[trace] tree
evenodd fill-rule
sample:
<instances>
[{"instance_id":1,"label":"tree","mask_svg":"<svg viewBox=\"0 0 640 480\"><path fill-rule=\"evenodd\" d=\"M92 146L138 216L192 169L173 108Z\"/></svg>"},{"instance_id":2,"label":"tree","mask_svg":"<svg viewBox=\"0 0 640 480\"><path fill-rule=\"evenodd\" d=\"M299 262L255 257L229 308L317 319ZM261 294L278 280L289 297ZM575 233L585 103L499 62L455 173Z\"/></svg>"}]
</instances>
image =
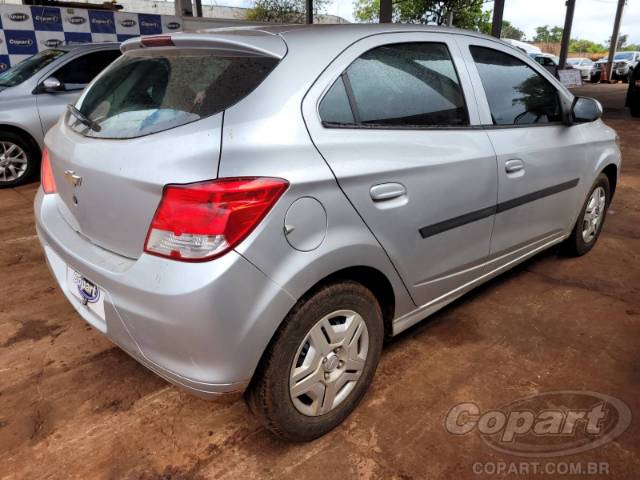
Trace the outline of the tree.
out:
<instances>
[{"instance_id":1,"label":"tree","mask_svg":"<svg viewBox=\"0 0 640 480\"><path fill-rule=\"evenodd\" d=\"M393 22L432 24L440 25L447 24L451 16L455 27L484 31L488 17L487 12L482 7L486 0L392 0ZM354 14L358 20L366 22L377 22L379 17L380 0L356 0Z\"/></svg>"},{"instance_id":2,"label":"tree","mask_svg":"<svg viewBox=\"0 0 640 480\"><path fill-rule=\"evenodd\" d=\"M546 25L535 28L536 34L533 40L534 42L545 43L560 43L562 37L563 31L563 27L555 26L551 28L547 25Z\"/></svg>"},{"instance_id":3,"label":"tree","mask_svg":"<svg viewBox=\"0 0 640 480\"><path fill-rule=\"evenodd\" d=\"M525 33L521 30L511 24L511 22L504 20L502 25L501 38L505 38L510 39L521 41L525 39Z\"/></svg>"},{"instance_id":4,"label":"tree","mask_svg":"<svg viewBox=\"0 0 640 480\"><path fill-rule=\"evenodd\" d=\"M618 40L617 47L616 45L616 50L624 50L626 44L628 40L628 35L626 34L620 34ZM611 44L611 38L610 36L606 43L608 49Z\"/></svg>"},{"instance_id":5,"label":"tree","mask_svg":"<svg viewBox=\"0 0 640 480\"><path fill-rule=\"evenodd\" d=\"M571 39L569 47L569 52L574 53L579 53L583 54L585 53L592 54L605 53L607 49L604 45L593 42L593 41L581 39Z\"/></svg>"},{"instance_id":6,"label":"tree","mask_svg":"<svg viewBox=\"0 0 640 480\"><path fill-rule=\"evenodd\" d=\"M306 9L305 0L256 0L254 7L249 10L247 14L247 20L268 22L289 23L304 23ZM328 0L314 0L314 16L323 12Z\"/></svg>"}]
</instances>

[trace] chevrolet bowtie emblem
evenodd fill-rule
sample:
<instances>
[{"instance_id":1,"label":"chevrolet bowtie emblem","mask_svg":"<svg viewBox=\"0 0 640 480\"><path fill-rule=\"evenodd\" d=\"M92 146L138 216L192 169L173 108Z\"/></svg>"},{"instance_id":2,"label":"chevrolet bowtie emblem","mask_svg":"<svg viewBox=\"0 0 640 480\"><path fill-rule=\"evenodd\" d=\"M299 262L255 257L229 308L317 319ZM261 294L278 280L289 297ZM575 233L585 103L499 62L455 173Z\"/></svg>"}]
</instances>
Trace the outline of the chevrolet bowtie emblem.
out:
<instances>
[{"instance_id":1,"label":"chevrolet bowtie emblem","mask_svg":"<svg viewBox=\"0 0 640 480\"><path fill-rule=\"evenodd\" d=\"M81 186L82 181L82 177L76 174L75 171L71 170L66 170L64 174L66 179L72 186L77 187Z\"/></svg>"}]
</instances>

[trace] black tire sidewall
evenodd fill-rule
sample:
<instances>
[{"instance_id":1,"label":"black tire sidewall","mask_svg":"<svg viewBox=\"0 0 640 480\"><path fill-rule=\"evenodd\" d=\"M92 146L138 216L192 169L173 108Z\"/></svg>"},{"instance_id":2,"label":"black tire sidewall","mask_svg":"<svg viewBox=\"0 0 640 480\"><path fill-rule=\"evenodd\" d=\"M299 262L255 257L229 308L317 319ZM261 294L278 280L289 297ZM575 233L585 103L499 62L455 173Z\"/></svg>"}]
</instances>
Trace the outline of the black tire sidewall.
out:
<instances>
[{"instance_id":1,"label":"black tire sidewall","mask_svg":"<svg viewBox=\"0 0 640 480\"><path fill-rule=\"evenodd\" d=\"M320 437L340 424L353 410L361 400L373 378L381 353L384 336L384 328L381 310L373 294L363 286L354 282L342 282L322 289L303 302L288 316L269 349L265 368L258 374L257 385L252 390L262 389L261 393L249 391L249 404L252 410L270 430L280 437L293 441L307 441ZM315 417L306 416L296 409L290 396L289 386L290 370L299 346L313 326L325 315L340 309L354 310L361 315L367 326L369 338L369 348L364 370L354 389L345 400L334 409L326 414Z\"/></svg>"},{"instance_id":2,"label":"black tire sidewall","mask_svg":"<svg viewBox=\"0 0 640 480\"><path fill-rule=\"evenodd\" d=\"M39 167L39 161L38 154L31 142L20 135L13 132L0 131L0 141L6 141L14 143L24 150L24 151L27 156L27 167L25 173L18 179L11 181L4 181L0 179L0 188L6 188L15 187L23 184L30 180Z\"/></svg>"}]
</instances>

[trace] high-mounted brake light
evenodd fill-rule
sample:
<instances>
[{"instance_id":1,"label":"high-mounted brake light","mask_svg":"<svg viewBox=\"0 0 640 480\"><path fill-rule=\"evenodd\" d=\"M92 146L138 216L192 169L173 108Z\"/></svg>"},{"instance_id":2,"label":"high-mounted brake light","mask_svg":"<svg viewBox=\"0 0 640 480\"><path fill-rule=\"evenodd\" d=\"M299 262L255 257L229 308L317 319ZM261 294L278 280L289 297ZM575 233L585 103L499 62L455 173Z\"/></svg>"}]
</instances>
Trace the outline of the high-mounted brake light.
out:
<instances>
[{"instance_id":1,"label":"high-mounted brake light","mask_svg":"<svg viewBox=\"0 0 640 480\"><path fill-rule=\"evenodd\" d=\"M244 177L222 179L190 184L165 186L162 198L149 228L144 249L146 253L183 261L207 261L225 254L243 240L261 221L288 187L288 181L278 178Z\"/></svg>"},{"instance_id":2,"label":"high-mounted brake light","mask_svg":"<svg viewBox=\"0 0 640 480\"><path fill-rule=\"evenodd\" d=\"M56 192L56 186L55 181L51 167L48 149L45 148L43 151L41 163L41 185L43 190L45 194L51 194Z\"/></svg>"},{"instance_id":3,"label":"high-mounted brake light","mask_svg":"<svg viewBox=\"0 0 640 480\"><path fill-rule=\"evenodd\" d=\"M171 46L175 46L170 36L165 35L163 36L155 36L141 37L141 42L143 46L148 47L156 47Z\"/></svg>"}]
</instances>

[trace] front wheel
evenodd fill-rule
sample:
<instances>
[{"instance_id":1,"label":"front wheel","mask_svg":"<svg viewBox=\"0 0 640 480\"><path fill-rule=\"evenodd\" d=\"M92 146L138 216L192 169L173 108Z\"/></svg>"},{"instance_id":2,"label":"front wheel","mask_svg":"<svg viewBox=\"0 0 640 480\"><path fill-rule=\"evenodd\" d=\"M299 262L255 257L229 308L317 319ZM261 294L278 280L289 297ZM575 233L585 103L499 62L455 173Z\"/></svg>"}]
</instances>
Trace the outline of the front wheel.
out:
<instances>
[{"instance_id":1,"label":"front wheel","mask_svg":"<svg viewBox=\"0 0 640 480\"><path fill-rule=\"evenodd\" d=\"M266 427L280 438L295 441L307 441L320 437L341 423L355 408L365 393L372 380L380 357L384 334L382 314L376 298L367 288L356 282L345 281L326 286L299 302L285 320L265 353L258 370L247 392L247 401L251 410Z\"/></svg>"},{"instance_id":2,"label":"front wheel","mask_svg":"<svg viewBox=\"0 0 640 480\"><path fill-rule=\"evenodd\" d=\"M12 132L0 131L0 188L14 187L22 184L29 180L38 167L39 160L38 155L34 148L22 137Z\"/></svg>"},{"instance_id":3,"label":"front wheel","mask_svg":"<svg viewBox=\"0 0 640 480\"><path fill-rule=\"evenodd\" d=\"M580 256L589 252L595 244L601 232L604 222L610 201L610 184L608 178L605 174L600 174L597 178L589 193L571 234L565 242L565 252L573 256Z\"/></svg>"}]
</instances>

